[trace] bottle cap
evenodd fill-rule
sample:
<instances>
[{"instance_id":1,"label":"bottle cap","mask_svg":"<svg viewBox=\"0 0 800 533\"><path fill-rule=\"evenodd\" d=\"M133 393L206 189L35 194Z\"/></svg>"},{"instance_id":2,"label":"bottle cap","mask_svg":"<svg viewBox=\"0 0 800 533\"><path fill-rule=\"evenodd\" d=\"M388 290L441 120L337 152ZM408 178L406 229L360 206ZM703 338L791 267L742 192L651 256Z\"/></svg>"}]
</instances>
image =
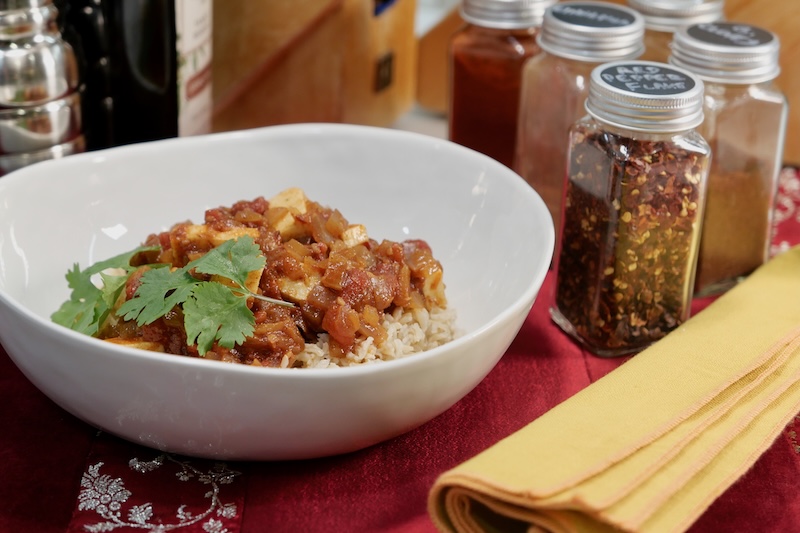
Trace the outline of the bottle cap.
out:
<instances>
[{"instance_id":1,"label":"bottle cap","mask_svg":"<svg viewBox=\"0 0 800 533\"><path fill-rule=\"evenodd\" d=\"M570 1L559 3L547 9L537 41L540 47L547 52L556 56L585 61L603 62L615 60L637 58L643 51L644 19L639 13L630 8L605 2L585 1Z\"/></svg>"},{"instance_id":2,"label":"bottle cap","mask_svg":"<svg viewBox=\"0 0 800 533\"><path fill-rule=\"evenodd\" d=\"M589 91L585 106L588 113L599 121L628 130L647 132L673 132L689 130L699 125L703 119L703 103L704 87L703 82L688 71L666 64L647 61L617 61L600 65L593 70L590 78Z\"/></svg>"},{"instance_id":3,"label":"bottle cap","mask_svg":"<svg viewBox=\"0 0 800 533\"><path fill-rule=\"evenodd\" d=\"M22 10L27 9L44 7L53 4L52 0L0 0L0 11Z\"/></svg>"},{"instance_id":4,"label":"bottle cap","mask_svg":"<svg viewBox=\"0 0 800 533\"><path fill-rule=\"evenodd\" d=\"M718 83L749 84L772 80L780 74L779 56L780 46L778 37L770 31L747 24L723 22L711 22L692 25L681 29L674 34L669 62L692 72L703 80Z\"/></svg>"},{"instance_id":5,"label":"bottle cap","mask_svg":"<svg viewBox=\"0 0 800 533\"><path fill-rule=\"evenodd\" d=\"M724 0L627 0L628 5L642 14L645 20L645 26L649 29L671 33L676 31L681 27L692 24L720 20L724 17Z\"/></svg>"},{"instance_id":6,"label":"bottle cap","mask_svg":"<svg viewBox=\"0 0 800 533\"><path fill-rule=\"evenodd\" d=\"M7 41L20 39L40 33L58 33L57 19L58 11L55 5L49 0L41 0L37 2L29 2L35 7L0 10L0 41ZM5 6L14 7L20 2L6 2Z\"/></svg>"},{"instance_id":7,"label":"bottle cap","mask_svg":"<svg viewBox=\"0 0 800 533\"><path fill-rule=\"evenodd\" d=\"M557 0L462 0L460 14L465 21L480 26L502 29L520 29L540 26L546 9L557 2Z\"/></svg>"}]
</instances>

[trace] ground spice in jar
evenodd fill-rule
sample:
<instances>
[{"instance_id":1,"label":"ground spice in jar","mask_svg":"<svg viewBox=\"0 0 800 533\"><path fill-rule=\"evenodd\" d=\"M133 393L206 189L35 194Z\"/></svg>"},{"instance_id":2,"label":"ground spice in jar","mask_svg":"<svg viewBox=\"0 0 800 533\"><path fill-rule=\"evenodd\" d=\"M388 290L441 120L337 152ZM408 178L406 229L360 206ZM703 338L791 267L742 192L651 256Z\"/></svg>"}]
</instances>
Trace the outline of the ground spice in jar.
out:
<instances>
[{"instance_id":1,"label":"ground spice in jar","mask_svg":"<svg viewBox=\"0 0 800 533\"><path fill-rule=\"evenodd\" d=\"M570 131L566 186L562 221L562 246L558 257L555 302L550 314L558 325L587 348L599 356L614 356L634 353L666 335L689 317L704 208L710 149L701 136L692 130L702 118L702 84L684 72L675 71L659 63L642 62L627 64L605 64L593 70L591 84L602 83L606 92L589 90L588 116L578 121ZM675 91L684 108L680 113L670 108L669 99L655 98L650 114L640 110L648 105L648 92L638 99L625 97L649 85L656 96L662 87L672 86L671 73L686 79L665 92ZM652 74L652 79L669 81L649 83L639 75L629 76L637 70ZM599 73L607 73L613 81L606 84ZM592 115L592 100L600 101ZM620 127L629 118L631 129ZM671 120L658 120L659 112ZM615 125L602 121L614 119Z\"/></svg>"},{"instance_id":2,"label":"ground spice in jar","mask_svg":"<svg viewBox=\"0 0 800 533\"><path fill-rule=\"evenodd\" d=\"M713 149L714 157L709 172L707 198L695 287L695 296L718 294L731 288L765 262L769 257L775 201L782 158L788 108L786 98L774 82L780 73L779 53L781 46L776 35L764 29L744 23L728 22L713 22L684 27L675 33L671 49L670 63L690 71L705 83L704 99L705 119L698 129Z\"/></svg>"},{"instance_id":3,"label":"ground spice in jar","mask_svg":"<svg viewBox=\"0 0 800 533\"><path fill-rule=\"evenodd\" d=\"M699 295L711 294L728 289L740 279L748 275L765 262L768 256L771 237L772 210L774 203L774 173L755 161L740 168L726 170L724 160L710 172L703 232L701 240L695 288ZM723 149L715 149L715 163L730 153Z\"/></svg>"}]
</instances>

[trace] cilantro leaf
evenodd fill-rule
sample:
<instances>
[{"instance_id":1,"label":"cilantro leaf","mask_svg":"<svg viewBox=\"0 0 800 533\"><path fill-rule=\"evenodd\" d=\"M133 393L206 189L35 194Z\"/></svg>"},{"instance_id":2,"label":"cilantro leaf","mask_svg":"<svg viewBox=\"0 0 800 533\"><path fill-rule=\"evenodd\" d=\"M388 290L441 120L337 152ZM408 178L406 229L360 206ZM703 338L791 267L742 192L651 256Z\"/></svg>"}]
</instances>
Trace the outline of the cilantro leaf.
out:
<instances>
[{"instance_id":1,"label":"cilantro leaf","mask_svg":"<svg viewBox=\"0 0 800 533\"><path fill-rule=\"evenodd\" d=\"M132 250L93 264L84 271L90 276L112 268L120 268L128 272L132 272L137 268L130 265L132 258L140 253L148 251L155 251L160 248L157 246L140 246Z\"/></svg>"},{"instance_id":2,"label":"cilantro leaf","mask_svg":"<svg viewBox=\"0 0 800 533\"><path fill-rule=\"evenodd\" d=\"M243 236L238 239L227 241L187 265L187 269L194 269L198 272L211 275L219 275L235 282L242 288L246 288L246 282L249 272L264 269L266 261L258 245L248 236Z\"/></svg>"},{"instance_id":3,"label":"cilantro leaf","mask_svg":"<svg viewBox=\"0 0 800 533\"><path fill-rule=\"evenodd\" d=\"M98 326L97 316L103 312L103 309L98 309L97 314L94 306L88 304L83 300L74 300L70 299L63 303L59 309L51 315L51 319L55 322L87 335L93 335L97 332Z\"/></svg>"},{"instance_id":4,"label":"cilantro leaf","mask_svg":"<svg viewBox=\"0 0 800 533\"><path fill-rule=\"evenodd\" d=\"M141 246L135 249L94 264L82 271L76 262L66 275L66 279L71 290L70 298L59 307L50 317L54 322L85 334L95 335L108 314L131 272L137 268L130 265L131 259L139 253L158 249L154 247ZM114 287L98 288L93 281L93 277L98 274L103 278L102 272L109 269L120 269L126 273L121 280L114 281Z\"/></svg>"},{"instance_id":5,"label":"cilantro leaf","mask_svg":"<svg viewBox=\"0 0 800 533\"><path fill-rule=\"evenodd\" d=\"M114 305L122 289L126 283L129 277L128 272L124 275L115 275L104 272L99 273L102 283L101 289L103 301L110 309Z\"/></svg>"},{"instance_id":6,"label":"cilantro leaf","mask_svg":"<svg viewBox=\"0 0 800 533\"><path fill-rule=\"evenodd\" d=\"M182 306L188 344L197 344L201 356L208 352L216 341L221 347L231 348L244 342L254 332L255 318L247 305L248 298L253 297L280 305L290 306L294 304L250 292L246 286L249 273L265 268L266 260L259 247L251 237L243 236L237 239L227 241L179 269L173 270L166 265L154 265L142 274L134 296L122 304L116 312L123 320L135 320L138 326L150 324L164 316L177 306ZM113 308L135 268L130 265L130 260L139 252L157 249L152 247L142 247L95 264L81 272L77 263L67 274L68 283L72 290L71 298L51 317L54 321L90 335L96 335L100 326ZM204 281L193 276L193 272L225 278L237 286L233 287L219 281ZM98 288L91 278L97 275L101 278L102 287ZM122 274L113 272L108 269L122 269Z\"/></svg>"},{"instance_id":7,"label":"cilantro leaf","mask_svg":"<svg viewBox=\"0 0 800 533\"><path fill-rule=\"evenodd\" d=\"M245 285L250 272L263 269L266 263L260 248L250 236L243 236L235 240L226 241L180 269L173 270L163 268L145 271L140 280L140 285L133 297L121 305L116 314L127 320L135 320L139 326L149 324L168 313L174 306L182 306L188 344L197 344L199 355L205 355L217 341L221 346L229 348L241 343L254 332L255 319L246 302L251 296L282 305L294 305L287 302L272 299L250 292ZM238 286L232 287L225 283L214 281L203 281L194 277L193 272L225 278Z\"/></svg>"},{"instance_id":8,"label":"cilantro leaf","mask_svg":"<svg viewBox=\"0 0 800 533\"><path fill-rule=\"evenodd\" d=\"M189 274L186 268L172 271L168 268L155 268L144 272L140 280L141 283L133 297L122 304L116 313L125 320L135 320L139 326L149 324L168 313L172 308L185 302L199 281Z\"/></svg>"},{"instance_id":9,"label":"cilantro leaf","mask_svg":"<svg viewBox=\"0 0 800 533\"><path fill-rule=\"evenodd\" d=\"M187 342L192 343L197 342L199 354L205 354L212 346L216 339L222 347L232 348L236 344L242 344L254 331L255 320L252 312L247 306L247 300L246 296L236 294L228 287L219 283L209 282L201 282L194 289L191 297L185 301L183 307L187 337Z\"/></svg>"}]
</instances>

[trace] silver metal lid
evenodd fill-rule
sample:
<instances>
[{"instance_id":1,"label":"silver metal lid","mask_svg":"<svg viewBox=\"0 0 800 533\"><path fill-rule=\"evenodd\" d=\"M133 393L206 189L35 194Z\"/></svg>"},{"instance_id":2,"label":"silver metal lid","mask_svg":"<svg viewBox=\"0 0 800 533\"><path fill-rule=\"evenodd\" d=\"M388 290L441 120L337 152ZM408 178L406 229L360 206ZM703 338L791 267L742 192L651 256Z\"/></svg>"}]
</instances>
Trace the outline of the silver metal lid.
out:
<instances>
[{"instance_id":1,"label":"silver metal lid","mask_svg":"<svg viewBox=\"0 0 800 533\"><path fill-rule=\"evenodd\" d=\"M0 41L5 41L14 40L40 33L58 33L57 20L58 11L55 5L49 2L41 2L43 7L35 7L28 9L20 9L4 11L0 10Z\"/></svg>"},{"instance_id":2,"label":"silver metal lid","mask_svg":"<svg viewBox=\"0 0 800 533\"><path fill-rule=\"evenodd\" d=\"M605 2L587 1L568 1L559 3L547 9L537 41L540 47L547 52L556 56L584 61L597 62L636 58L644 51L643 38L645 25L643 17L633 9Z\"/></svg>"},{"instance_id":3,"label":"silver metal lid","mask_svg":"<svg viewBox=\"0 0 800 533\"><path fill-rule=\"evenodd\" d=\"M463 0L461 6L460 13L463 19L470 23L486 27L501 29L520 29L540 26L546 9L557 2L557 0Z\"/></svg>"},{"instance_id":4,"label":"silver metal lid","mask_svg":"<svg viewBox=\"0 0 800 533\"><path fill-rule=\"evenodd\" d=\"M588 113L598 120L611 125L634 131L666 133L689 130L699 125L703 119L703 82L688 71L662 63L646 61L617 61L600 65L592 71L588 95L585 106Z\"/></svg>"},{"instance_id":5,"label":"silver metal lid","mask_svg":"<svg viewBox=\"0 0 800 533\"><path fill-rule=\"evenodd\" d=\"M721 20L724 16L724 0L627 0L628 5L639 12L644 16L646 28L666 32L674 32L681 27L691 24Z\"/></svg>"},{"instance_id":6,"label":"silver metal lid","mask_svg":"<svg viewBox=\"0 0 800 533\"><path fill-rule=\"evenodd\" d=\"M0 0L0 10L4 11L35 8L47 6L52 4L52 0Z\"/></svg>"},{"instance_id":7,"label":"silver metal lid","mask_svg":"<svg viewBox=\"0 0 800 533\"><path fill-rule=\"evenodd\" d=\"M720 83L745 84L759 83L776 78L780 72L779 58L780 46L778 37L770 31L748 24L721 22L694 24L675 32L672 43L672 52L669 58L669 63L691 71L705 81Z\"/></svg>"}]
</instances>

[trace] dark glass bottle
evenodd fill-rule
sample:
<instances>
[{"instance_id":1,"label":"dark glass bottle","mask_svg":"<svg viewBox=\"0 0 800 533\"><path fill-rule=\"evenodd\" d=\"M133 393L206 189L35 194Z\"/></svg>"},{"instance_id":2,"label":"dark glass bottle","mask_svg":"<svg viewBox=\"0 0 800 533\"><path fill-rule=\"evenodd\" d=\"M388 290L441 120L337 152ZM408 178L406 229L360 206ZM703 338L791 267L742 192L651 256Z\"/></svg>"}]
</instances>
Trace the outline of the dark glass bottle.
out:
<instances>
[{"instance_id":1,"label":"dark glass bottle","mask_svg":"<svg viewBox=\"0 0 800 533\"><path fill-rule=\"evenodd\" d=\"M85 100L86 122L89 149L210 132L211 108L211 45L212 0L55 0L62 8L61 24L65 38L72 43L79 55L86 92Z\"/></svg>"}]
</instances>

